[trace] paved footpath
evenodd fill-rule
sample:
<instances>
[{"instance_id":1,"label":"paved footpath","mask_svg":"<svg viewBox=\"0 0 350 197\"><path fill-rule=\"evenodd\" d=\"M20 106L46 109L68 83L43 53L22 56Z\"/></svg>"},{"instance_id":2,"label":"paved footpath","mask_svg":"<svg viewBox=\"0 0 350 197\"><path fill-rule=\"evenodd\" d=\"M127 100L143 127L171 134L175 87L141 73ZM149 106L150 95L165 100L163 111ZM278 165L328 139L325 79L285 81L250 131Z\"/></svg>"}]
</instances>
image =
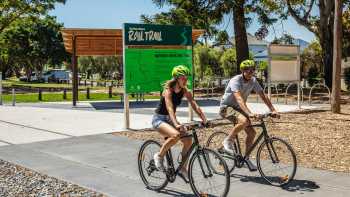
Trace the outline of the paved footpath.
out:
<instances>
[{"instance_id":1,"label":"paved footpath","mask_svg":"<svg viewBox=\"0 0 350 197\"><path fill-rule=\"evenodd\" d=\"M180 178L174 183L168 185L164 191L157 193L146 189L139 177L137 166L137 152L142 142L108 134L94 135L68 138L64 139L26 144L4 146L0 147L0 158L26 167L45 174L86 187L113 197L158 196L193 196L190 186L185 184ZM322 197L346 197L350 196L350 175L345 173L337 173L303 168L299 167L294 181L287 188L281 188L268 185L262 179L257 172L252 173L245 169L235 170L231 180L231 186L228 197L242 197L281 196L292 197L299 196Z\"/></svg>"}]
</instances>

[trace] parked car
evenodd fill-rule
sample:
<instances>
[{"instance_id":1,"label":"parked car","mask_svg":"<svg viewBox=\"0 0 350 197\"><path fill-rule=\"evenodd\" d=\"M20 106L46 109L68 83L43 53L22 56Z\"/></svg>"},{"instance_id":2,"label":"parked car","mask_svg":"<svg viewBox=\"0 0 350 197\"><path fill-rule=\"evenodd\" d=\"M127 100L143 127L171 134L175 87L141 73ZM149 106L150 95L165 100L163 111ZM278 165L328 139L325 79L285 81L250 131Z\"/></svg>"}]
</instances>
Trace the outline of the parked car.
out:
<instances>
[{"instance_id":1,"label":"parked car","mask_svg":"<svg viewBox=\"0 0 350 197\"><path fill-rule=\"evenodd\" d=\"M22 76L18 79L21 81L29 82L33 82L38 81L38 78L35 72L33 72L32 74L31 72L30 81L26 75L24 76Z\"/></svg>"},{"instance_id":2,"label":"parked car","mask_svg":"<svg viewBox=\"0 0 350 197\"><path fill-rule=\"evenodd\" d=\"M42 77L42 81L47 82L59 82L57 83L65 82L69 82L70 78L70 72L66 70L56 69L52 69L54 70L50 70L44 73Z\"/></svg>"}]
</instances>

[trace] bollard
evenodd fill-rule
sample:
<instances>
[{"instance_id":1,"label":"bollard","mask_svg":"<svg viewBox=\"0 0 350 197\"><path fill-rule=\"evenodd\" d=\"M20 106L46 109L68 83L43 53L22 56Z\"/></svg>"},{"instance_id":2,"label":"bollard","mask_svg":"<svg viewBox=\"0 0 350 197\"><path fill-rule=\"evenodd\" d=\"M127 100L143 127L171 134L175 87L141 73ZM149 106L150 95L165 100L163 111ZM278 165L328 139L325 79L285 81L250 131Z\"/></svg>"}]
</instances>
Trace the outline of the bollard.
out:
<instances>
[{"instance_id":1,"label":"bollard","mask_svg":"<svg viewBox=\"0 0 350 197\"><path fill-rule=\"evenodd\" d=\"M38 96L38 100L41 101L42 101L42 91L39 87L39 91L38 94L39 92Z\"/></svg>"},{"instance_id":2,"label":"bollard","mask_svg":"<svg viewBox=\"0 0 350 197\"><path fill-rule=\"evenodd\" d=\"M67 91L64 87L63 94L63 99L66 100L67 98Z\"/></svg>"},{"instance_id":3,"label":"bollard","mask_svg":"<svg viewBox=\"0 0 350 197\"><path fill-rule=\"evenodd\" d=\"M16 100L15 94L15 90L13 87L12 92L12 106L15 106Z\"/></svg>"},{"instance_id":4,"label":"bollard","mask_svg":"<svg viewBox=\"0 0 350 197\"><path fill-rule=\"evenodd\" d=\"M0 105L2 105L2 73L0 70Z\"/></svg>"},{"instance_id":5,"label":"bollard","mask_svg":"<svg viewBox=\"0 0 350 197\"><path fill-rule=\"evenodd\" d=\"M112 86L109 86L109 98L112 98Z\"/></svg>"},{"instance_id":6,"label":"bollard","mask_svg":"<svg viewBox=\"0 0 350 197\"><path fill-rule=\"evenodd\" d=\"M86 94L86 98L89 99L90 99L90 88L89 87L85 90L87 90Z\"/></svg>"}]
</instances>

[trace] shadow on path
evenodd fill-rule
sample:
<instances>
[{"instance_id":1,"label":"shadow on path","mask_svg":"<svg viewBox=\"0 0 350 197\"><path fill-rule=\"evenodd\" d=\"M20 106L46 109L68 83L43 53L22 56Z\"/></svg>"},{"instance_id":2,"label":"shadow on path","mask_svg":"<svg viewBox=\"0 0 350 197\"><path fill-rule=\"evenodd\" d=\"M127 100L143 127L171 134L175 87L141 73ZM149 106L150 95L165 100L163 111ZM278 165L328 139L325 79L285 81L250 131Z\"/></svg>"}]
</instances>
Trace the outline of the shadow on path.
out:
<instances>
[{"instance_id":1,"label":"shadow on path","mask_svg":"<svg viewBox=\"0 0 350 197\"><path fill-rule=\"evenodd\" d=\"M115 102L108 101L106 102L90 102L90 105L94 107L97 110L117 109L122 109L124 108L124 104L123 102L119 102L113 101ZM155 101L130 101L129 106L131 109L134 108L153 108L155 109L159 103L159 101L157 100ZM206 100L199 100L195 101L197 102L199 106L219 106L219 101L217 100L212 99L208 99ZM182 105L179 106L184 107L188 105L186 100L184 99L181 104Z\"/></svg>"},{"instance_id":2,"label":"shadow on path","mask_svg":"<svg viewBox=\"0 0 350 197\"><path fill-rule=\"evenodd\" d=\"M282 187L281 188L281 189L292 192L300 191L307 192L313 192L317 189L320 188L315 181L303 180L293 179L289 184ZM249 176L237 174L232 174L231 177L237 178L242 182L252 182L260 184L273 186L271 185L261 177L259 176Z\"/></svg>"}]
</instances>

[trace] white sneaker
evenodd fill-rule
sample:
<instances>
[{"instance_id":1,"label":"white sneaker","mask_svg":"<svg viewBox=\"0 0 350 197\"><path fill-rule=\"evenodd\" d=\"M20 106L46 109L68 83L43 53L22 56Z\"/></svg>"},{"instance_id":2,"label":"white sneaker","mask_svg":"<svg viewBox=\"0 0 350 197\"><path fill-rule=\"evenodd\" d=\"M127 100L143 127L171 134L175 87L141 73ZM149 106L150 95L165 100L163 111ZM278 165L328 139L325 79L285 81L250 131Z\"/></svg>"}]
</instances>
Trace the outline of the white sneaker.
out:
<instances>
[{"instance_id":1,"label":"white sneaker","mask_svg":"<svg viewBox=\"0 0 350 197\"><path fill-rule=\"evenodd\" d=\"M161 171L165 171L164 162L164 158L159 156L159 152L155 154L153 160L154 158L154 162L157 169Z\"/></svg>"},{"instance_id":2,"label":"white sneaker","mask_svg":"<svg viewBox=\"0 0 350 197\"><path fill-rule=\"evenodd\" d=\"M226 137L222 143L224 148L227 152L233 153L235 152L234 149L234 145L233 141L227 138Z\"/></svg>"}]
</instances>

